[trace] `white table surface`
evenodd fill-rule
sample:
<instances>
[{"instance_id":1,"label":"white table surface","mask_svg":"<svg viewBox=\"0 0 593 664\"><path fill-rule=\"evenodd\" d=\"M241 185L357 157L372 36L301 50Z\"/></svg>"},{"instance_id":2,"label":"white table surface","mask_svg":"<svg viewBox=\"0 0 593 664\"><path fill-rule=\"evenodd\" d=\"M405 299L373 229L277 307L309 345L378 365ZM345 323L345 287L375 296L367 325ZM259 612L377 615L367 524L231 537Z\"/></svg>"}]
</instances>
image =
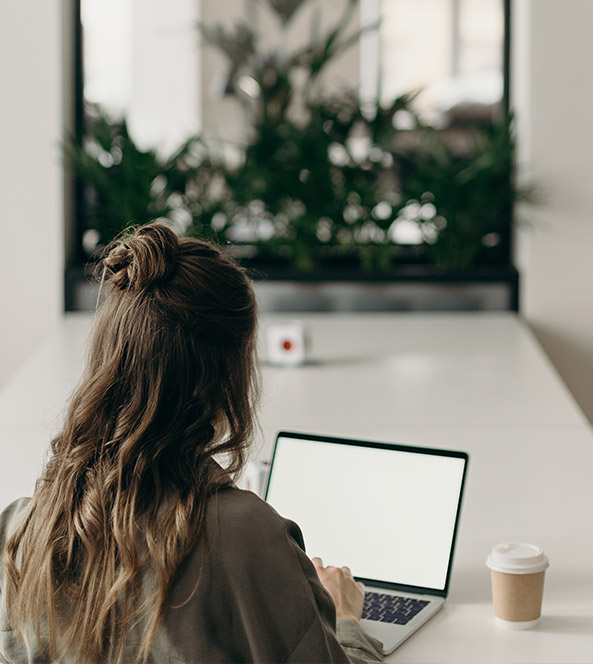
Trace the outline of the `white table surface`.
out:
<instances>
[{"instance_id":1,"label":"white table surface","mask_svg":"<svg viewBox=\"0 0 593 664\"><path fill-rule=\"evenodd\" d=\"M488 313L440 314L307 314L298 317L308 324L312 340L310 361L300 368L277 368L266 365L263 349L263 398L257 456L268 459L279 428L467 450L471 456L449 599L444 609L389 657L389 661L415 663L499 662L504 663L593 663L593 533L591 513L593 505L593 431L526 326L512 314ZM58 430L61 409L79 374L91 317L87 314L70 314L0 394L0 505L31 491L51 435ZM542 544L549 557L542 622L534 631L514 632L496 627L492 614L488 571L483 563L492 544L513 538ZM261 325L276 321L282 318L268 315Z\"/></svg>"}]
</instances>

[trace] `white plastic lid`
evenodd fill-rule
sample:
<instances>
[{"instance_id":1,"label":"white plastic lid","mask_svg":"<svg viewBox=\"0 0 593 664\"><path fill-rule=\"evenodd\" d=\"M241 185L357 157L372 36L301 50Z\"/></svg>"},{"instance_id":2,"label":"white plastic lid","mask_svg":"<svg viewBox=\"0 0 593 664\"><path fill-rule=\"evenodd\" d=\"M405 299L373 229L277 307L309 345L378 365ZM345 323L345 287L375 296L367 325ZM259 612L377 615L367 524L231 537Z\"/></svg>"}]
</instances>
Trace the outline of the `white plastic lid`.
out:
<instances>
[{"instance_id":1,"label":"white plastic lid","mask_svg":"<svg viewBox=\"0 0 593 664\"><path fill-rule=\"evenodd\" d=\"M536 545L524 543L502 543L495 546L488 557L486 563L490 569L499 572L510 574L530 574L544 571L549 566L549 562L544 553L543 548Z\"/></svg>"}]
</instances>

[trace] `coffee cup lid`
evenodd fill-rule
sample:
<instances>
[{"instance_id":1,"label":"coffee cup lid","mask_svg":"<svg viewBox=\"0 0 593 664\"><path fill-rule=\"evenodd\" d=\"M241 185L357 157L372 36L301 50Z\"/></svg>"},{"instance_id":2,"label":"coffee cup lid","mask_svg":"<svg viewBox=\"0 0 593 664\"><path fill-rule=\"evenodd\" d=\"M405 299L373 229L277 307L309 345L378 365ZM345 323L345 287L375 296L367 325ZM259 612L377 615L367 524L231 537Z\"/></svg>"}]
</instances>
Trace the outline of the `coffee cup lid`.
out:
<instances>
[{"instance_id":1,"label":"coffee cup lid","mask_svg":"<svg viewBox=\"0 0 593 664\"><path fill-rule=\"evenodd\" d=\"M499 572L510 574L530 574L540 572L546 569L550 565L546 556L545 556L543 548L536 545L524 543L511 542L509 543L502 543L494 546L486 562L487 566L492 570Z\"/></svg>"}]
</instances>

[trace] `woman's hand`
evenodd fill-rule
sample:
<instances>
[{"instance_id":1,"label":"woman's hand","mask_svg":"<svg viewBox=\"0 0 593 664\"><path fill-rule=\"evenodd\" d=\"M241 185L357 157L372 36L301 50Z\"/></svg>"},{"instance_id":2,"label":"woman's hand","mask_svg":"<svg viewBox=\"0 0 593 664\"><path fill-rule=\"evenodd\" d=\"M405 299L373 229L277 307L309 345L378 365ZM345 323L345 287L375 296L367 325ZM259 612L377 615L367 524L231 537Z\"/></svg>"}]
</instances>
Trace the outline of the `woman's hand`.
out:
<instances>
[{"instance_id":1,"label":"woman's hand","mask_svg":"<svg viewBox=\"0 0 593 664\"><path fill-rule=\"evenodd\" d=\"M355 581L348 567L324 567L320 558L314 557L312 561L322 584L331 596L334 601L336 608L336 614L338 619L344 619L359 623L361 617L364 604L364 588L363 583Z\"/></svg>"}]
</instances>

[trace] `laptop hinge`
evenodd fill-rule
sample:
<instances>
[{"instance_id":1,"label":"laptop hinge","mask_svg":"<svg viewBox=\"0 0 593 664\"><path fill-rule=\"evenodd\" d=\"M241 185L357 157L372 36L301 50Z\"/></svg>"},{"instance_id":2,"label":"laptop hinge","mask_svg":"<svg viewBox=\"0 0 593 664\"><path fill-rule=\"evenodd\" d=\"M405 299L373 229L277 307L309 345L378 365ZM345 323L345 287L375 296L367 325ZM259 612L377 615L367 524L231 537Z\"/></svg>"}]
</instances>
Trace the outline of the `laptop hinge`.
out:
<instances>
[{"instance_id":1,"label":"laptop hinge","mask_svg":"<svg viewBox=\"0 0 593 664\"><path fill-rule=\"evenodd\" d=\"M389 590L408 593L428 595L445 598L448 593L444 590L401 584L379 581L372 579L368 579L360 577L355 577L356 581L361 581L366 586L371 586L380 588L384 588Z\"/></svg>"}]
</instances>

